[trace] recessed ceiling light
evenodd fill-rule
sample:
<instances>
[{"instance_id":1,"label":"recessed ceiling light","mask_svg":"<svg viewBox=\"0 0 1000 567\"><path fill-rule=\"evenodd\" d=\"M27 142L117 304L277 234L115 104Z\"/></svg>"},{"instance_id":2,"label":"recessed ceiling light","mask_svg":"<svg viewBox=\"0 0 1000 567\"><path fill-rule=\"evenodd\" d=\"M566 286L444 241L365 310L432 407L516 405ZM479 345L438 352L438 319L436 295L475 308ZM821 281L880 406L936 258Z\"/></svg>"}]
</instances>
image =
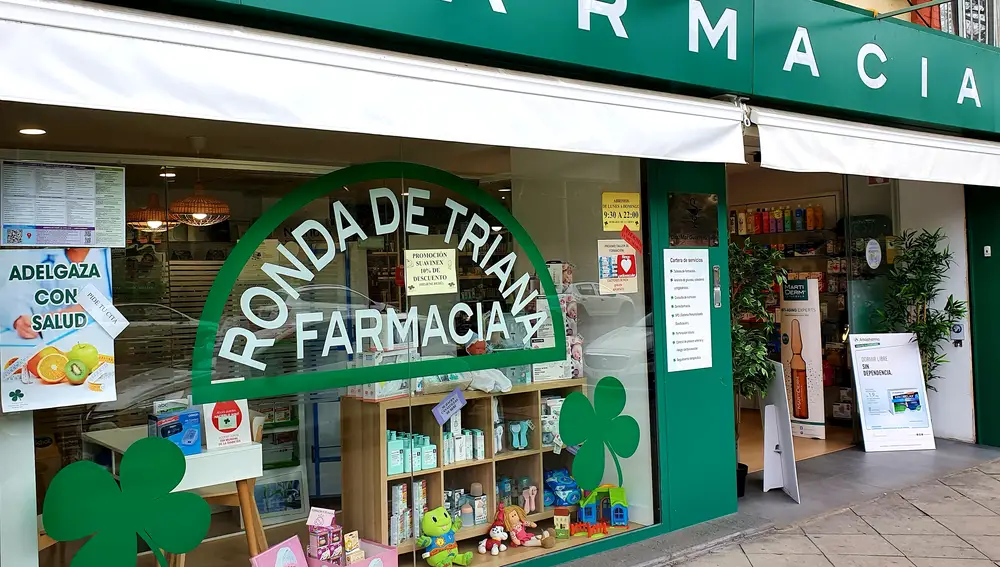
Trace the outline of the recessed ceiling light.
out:
<instances>
[{"instance_id":1,"label":"recessed ceiling light","mask_svg":"<svg viewBox=\"0 0 1000 567\"><path fill-rule=\"evenodd\" d=\"M31 136L44 135L47 133L46 130L37 128L26 128L19 130L19 134Z\"/></svg>"},{"instance_id":2,"label":"recessed ceiling light","mask_svg":"<svg viewBox=\"0 0 1000 567\"><path fill-rule=\"evenodd\" d=\"M159 177L164 178L172 179L176 177L176 172L171 168L166 166L162 166L160 170Z\"/></svg>"},{"instance_id":3,"label":"recessed ceiling light","mask_svg":"<svg viewBox=\"0 0 1000 567\"><path fill-rule=\"evenodd\" d=\"M502 227L500 226L494 226L492 227L491 227L494 232L498 232L502 230Z\"/></svg>"},{"instance_id":4,"label":"recessed ceiling light","mask_svg":"<svg viewBox=\"0 0 1000 567\"><path fill-rule=\"evenodd\" d=\"M409 195L409 192L402 192L401 195L405 197Z\"/></svg>"},{"instance_id":5,"label":"recessed ceiling light","mask_svg":"<svg viewBox=\"0 0 1000 567\"><path fill-rule=\"evenodd\" d=\"M500 191L498 192L510 192L513 190L510 188L502 188L498 190Z\"/></svg>"}]
</instances>

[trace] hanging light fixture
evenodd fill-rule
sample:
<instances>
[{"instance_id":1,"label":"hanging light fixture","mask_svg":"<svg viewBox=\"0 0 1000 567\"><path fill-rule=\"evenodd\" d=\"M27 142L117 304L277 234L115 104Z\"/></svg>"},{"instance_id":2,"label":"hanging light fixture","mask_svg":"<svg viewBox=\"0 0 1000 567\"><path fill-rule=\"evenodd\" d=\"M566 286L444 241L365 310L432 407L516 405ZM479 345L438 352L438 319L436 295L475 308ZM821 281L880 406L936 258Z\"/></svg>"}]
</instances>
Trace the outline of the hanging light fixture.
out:
<instances>
[{"instance_id":1,"label":"hanging light fixture","mask_svg":"<svg viewBox=\"0 0 1000 567\"><path fill-rule=\"evenodd\" d=\"M133 228L142 232L157 233L162 233L176 226L178 224L169 220L167 212L160 204L156 193L151 193L148 202L147 206L129 211L126 216L128 225Z\"/></svg>"},{"instance_id":2,"label":"hanging light fixture","mask_svg":"<svg viewBox=\"0 0 1000 567\"><path fill-rule=\"evenodd\" d=\"M228 220L230 216L230 208L226 202L204 194L204 187L200 179L200 169L198 167L197 180L194 186L194 194L174 202L169 208L169 216L171 220L193 226L210 226ZM198 155L205 146L207 140L203 137L191 137L190 142Z\"/></svg>"}]
</instances>

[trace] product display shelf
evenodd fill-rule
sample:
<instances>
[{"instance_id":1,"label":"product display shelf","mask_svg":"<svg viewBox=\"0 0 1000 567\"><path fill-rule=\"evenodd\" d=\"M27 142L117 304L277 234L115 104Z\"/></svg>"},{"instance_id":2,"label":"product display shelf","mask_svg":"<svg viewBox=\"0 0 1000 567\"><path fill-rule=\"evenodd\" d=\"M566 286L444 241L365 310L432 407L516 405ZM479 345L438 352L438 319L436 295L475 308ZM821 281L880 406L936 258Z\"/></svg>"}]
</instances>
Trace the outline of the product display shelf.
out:
<instances>
[{"instance_id":1,"label":"product display shelf","mask_svg":"<svg viewBox=\"0 0 1000 567\"><path fill-rule=\"evenodd\" d=\"M412 480L427 480L427 509L439 507L444 503L444 489L464 488L467 492L473 482L481 483L488 500L487 523L463 527L455 536L460 542L485 537L494 518L496 507L496 482L500 475L516 478L528 477L538 489L535 512L528 515L532 522L550 520L554 510L543 506L542 492L544 468L542 455L552 452L552 447L541 447L541 396L551 393L566 396L570 391L584 391L587 379L579 378L517 385L508 393L463 392L467 404L462 410L463 428L483 430L486 437L485 458L441 465L443 430L433 417L432 410L447 394L418 395L380 401L365 401L355 398L342 399L343 463L343 525L358 529L363 538L389 545L390 495L392 486L405 483L408 488L409 505L412 506ZM405 431L427 435L438 449L438 467L412 472L387 475L387 430ZM529 431L527 449L495 452L492 431L492 401L498 397L506 420L531 420L535 428ZM415 543L411 538L400 543L397 548L400 553L415 552ZM508 447L509 439L505 434L504 448ZM565 460L570 463L571 455L565 453Z\"/></svg>"},{"instance_id":2,"label":"product display shelf","mask_svg":"<svg viewBox=\"0 0 1000 567\"><path fill-rule=\"evenodd\" d=\"M736 238L752 238L767 243L772 243L791 244L812 241L827 240L838 237L838 234L833 230L826 229L824 230L780 232L740 235L732 235Z\"/></svg>"}]
</instances>

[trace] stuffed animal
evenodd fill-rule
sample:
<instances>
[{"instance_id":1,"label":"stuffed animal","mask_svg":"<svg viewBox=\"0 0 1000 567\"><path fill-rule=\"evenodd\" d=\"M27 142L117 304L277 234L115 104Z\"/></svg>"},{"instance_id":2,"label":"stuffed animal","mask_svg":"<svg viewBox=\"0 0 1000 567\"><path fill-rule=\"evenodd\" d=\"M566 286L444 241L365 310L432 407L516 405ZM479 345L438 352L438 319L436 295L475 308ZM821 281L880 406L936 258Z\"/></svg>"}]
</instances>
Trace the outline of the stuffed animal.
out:
<instances>
[{"instance_id":1,"label":"stuffed animal","mask_svg":"<svg viewBox=\"0 0 1000 567\"><path fill-rule=\"evenodd\" d=\"M506 531L504 520L503 504L499 503L497 509L497 514L494 522L491 527L487 538L480 542L478 549L480 554L484 554L489 553L494 556L507 550L507 546L503 542L507 540L509 536Z\"/></svg>"},{"instance_id":2,"label":"stuffed animal","mask_svg":"<svg viewBox=\"0 0 1000 567\"><path fill-rule=\"evenodd\" d=\"M459 553L454 533L462 528L461 518L453 518L443 506L424 513L421 523L422 536L417 540L418 547L426 548L422 556L431 567L449 567L453 565L466 566L470 565L473 557L472 552Z\"/></svg>"}]
</instances>

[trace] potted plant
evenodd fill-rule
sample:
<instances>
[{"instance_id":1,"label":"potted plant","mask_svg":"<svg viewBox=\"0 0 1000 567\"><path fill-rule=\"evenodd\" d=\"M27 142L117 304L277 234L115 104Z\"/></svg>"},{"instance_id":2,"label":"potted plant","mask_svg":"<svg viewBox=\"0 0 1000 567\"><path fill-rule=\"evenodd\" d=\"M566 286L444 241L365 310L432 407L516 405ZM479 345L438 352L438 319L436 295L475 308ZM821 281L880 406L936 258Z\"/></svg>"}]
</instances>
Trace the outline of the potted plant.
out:
<instances>
[{"instance_id":1,"label":"potted plant","mask_svg":"<svg viewBox=\"0 0 1000 567\"><path fill-rule=\"evenodd\" d=\"M767 309L768 298L775 293L776 284L786 283L787 271L777 263L783 257L780 252L747 239L743 242L731 241L729 249L729 271L731 286L731 322L735 427L735 439L737 454L737 497L744 496L748 466L739 462L740 412L740 396L751 398L765 395L774 371L772 363L768 356L768 341L775 329L775 322L771 313Z\"/></svg>"},{"instance_id":2,"label":"potted plant","mask_svg":"<svg viewBox=\"0 0 1000 567\"><path fill-rule=\"evenodd\" d=\"M936 390L930 381L940 378L937 371L947 360L941 349L943 343L949 340L952 325L963 320L967 312L966 302L955 300L953 295L949 295L941 309L934 306L948 271L954 263L953 256L948 247L940 245L947 238L940 228L932 233L928 231L905 231L895 241L895 255L893 264L888 273L888 284L884 307L876 312L875 317L881 332L913 333L918 344L924 376L929 389Z\"/></svg>"}]
</instances>

